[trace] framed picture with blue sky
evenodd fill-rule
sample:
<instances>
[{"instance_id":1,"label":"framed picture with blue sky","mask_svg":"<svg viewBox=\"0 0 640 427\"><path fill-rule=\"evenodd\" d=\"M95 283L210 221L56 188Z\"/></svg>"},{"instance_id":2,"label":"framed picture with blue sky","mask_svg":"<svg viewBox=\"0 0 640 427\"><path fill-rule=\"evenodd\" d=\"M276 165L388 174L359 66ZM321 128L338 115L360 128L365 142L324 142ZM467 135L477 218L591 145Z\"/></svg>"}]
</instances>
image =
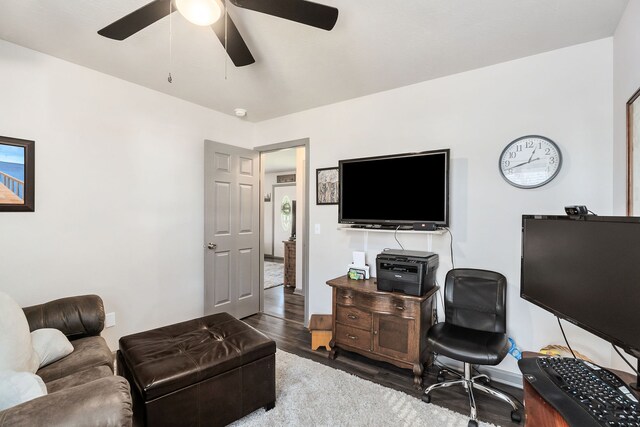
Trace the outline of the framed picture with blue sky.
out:
<instances>
[{"instance_id":1,"label":"framed picture with blue sky","mask_svg":"<svg viewBox=\"0 0 640 427\"><path fill-rule=\"evenodd\" d=\"M20 139L0 136L0 212L33 212L35 209L35 202L34 198L35 190L35 166L34 141Z\"/></svg>"}]
</instances>

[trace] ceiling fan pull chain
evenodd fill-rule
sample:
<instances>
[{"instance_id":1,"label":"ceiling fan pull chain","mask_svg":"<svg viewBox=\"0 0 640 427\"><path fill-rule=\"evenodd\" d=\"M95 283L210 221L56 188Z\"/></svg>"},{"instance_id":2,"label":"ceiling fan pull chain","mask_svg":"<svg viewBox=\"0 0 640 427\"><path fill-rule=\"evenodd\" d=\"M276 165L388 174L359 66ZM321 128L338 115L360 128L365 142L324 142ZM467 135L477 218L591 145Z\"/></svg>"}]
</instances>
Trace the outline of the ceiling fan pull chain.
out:
<instances>
[{"instance_id":1,"label":"ceiling fan pull chain","mask_svg":"<svg viewBox=\"0 0 640 427\"><path fill-rule=\"evenodd\" d=\"M172 6L173 2L171 0L169 3L169 68L168 79L167 79L169 83L172 83L172 78L171 71L170 71L172 67L172 11L173 13Z\"/></svg>"},{"instance_id":2,"label":"ceiling fan pull chain","mask_svg":"<svg viewBox=\"0 0 640 427\"><path fill-rule=\"evenodd\" d=\"M225 54L224 73L224 79L227 80L227 71L228 57L229 59L228 52L228 16L226 0L223 0L224 11L224 15L225 21L224 25L225 37L224 35L225 43Z\"/></svg>"}]
</instances>

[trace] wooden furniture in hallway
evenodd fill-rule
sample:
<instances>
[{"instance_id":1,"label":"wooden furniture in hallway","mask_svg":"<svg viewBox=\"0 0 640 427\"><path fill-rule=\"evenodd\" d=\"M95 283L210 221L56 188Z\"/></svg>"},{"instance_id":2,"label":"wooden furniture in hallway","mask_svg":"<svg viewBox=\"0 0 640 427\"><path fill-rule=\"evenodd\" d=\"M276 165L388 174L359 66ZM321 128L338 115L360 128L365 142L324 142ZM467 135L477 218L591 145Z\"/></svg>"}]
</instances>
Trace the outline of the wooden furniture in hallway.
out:
<instances>
[{"instance_id":1,"label":"wooden furniture in hallway","mask_svg":"<svg viewBox=\"0 0 640 427\"><path fill-rule=\"evenodd\" d=\"M296 240L287 240L283 241L284 245L284 286L291 287L296 287Z\"/></svg>"},{"instance_id":2,"label":"wooden furniture in hallway","mask_svg":"<svg viewBox=\"0 0 640 427\"><path fill-rule=\"evenodd\" d=\"M406 295L401 293L378 291L374 276L367 280L351 280L345 275L326 282L333 288L333 337L330 343L332 350L329 357L335 357L337 348L341 348L362 354L370 358L391 363L397 366L413 370L415 388L421 388L424 368L432 362L432 355L428 350L426 337L428 329L433 325L435 314L435 301L433 297L437 291L437 285L422 297Z\"/></svg>"}]
</instances>

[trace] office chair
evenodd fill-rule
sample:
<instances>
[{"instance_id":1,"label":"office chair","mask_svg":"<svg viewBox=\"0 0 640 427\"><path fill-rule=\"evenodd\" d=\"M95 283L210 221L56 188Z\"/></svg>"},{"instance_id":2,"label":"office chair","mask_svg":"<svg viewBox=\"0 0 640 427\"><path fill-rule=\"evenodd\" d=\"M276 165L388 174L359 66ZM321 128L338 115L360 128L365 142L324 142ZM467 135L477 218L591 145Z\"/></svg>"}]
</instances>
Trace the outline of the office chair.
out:
<instances>
[{"instance_id":1,"label":"office chair","mask_svg":"<svg viewBox=\"0 0 640 427\"><path fill-rule=\"evenodd\" d=\"M509 349L508 338L506 334L506 278L500 273L485 270L471 269L452 269L446 274L444 296L445 321L437 323L430 328L427 335L428 344L433 352L460 361L464 363L464 375L444 367L438 374L438 383L429 386L425 391L423 398L428 404L431 400L431 392L436 389L461 384L467 392L471 409L469 427L478 427L474 390L482 391L511 405L511 419L516 422L521 422L521 416L513 398L489 386L489 377L483 374L472 376L472 365L497 365L503 360ZM458 379L444 382L444 371L456 375Z\"/></svg>"}]
</instances>

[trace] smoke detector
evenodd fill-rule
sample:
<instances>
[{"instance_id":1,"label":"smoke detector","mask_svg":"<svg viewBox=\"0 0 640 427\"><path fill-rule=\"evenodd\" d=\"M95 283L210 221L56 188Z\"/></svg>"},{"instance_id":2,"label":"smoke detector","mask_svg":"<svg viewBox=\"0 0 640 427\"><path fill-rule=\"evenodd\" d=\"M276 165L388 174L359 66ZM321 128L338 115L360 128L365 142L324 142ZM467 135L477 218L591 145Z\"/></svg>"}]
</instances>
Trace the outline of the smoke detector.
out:
<instances>
[{"instance_id":1,"label":"smoke detector","mask_svg":"<svg viewBox=\"0 0 640 427\"><path fill-rule=\"evenodd\" d=\"M247 113L247 110L243 108L238 108L234 109L234 112L237 117L245 117Z\"/></svg>"}]
</instances>

